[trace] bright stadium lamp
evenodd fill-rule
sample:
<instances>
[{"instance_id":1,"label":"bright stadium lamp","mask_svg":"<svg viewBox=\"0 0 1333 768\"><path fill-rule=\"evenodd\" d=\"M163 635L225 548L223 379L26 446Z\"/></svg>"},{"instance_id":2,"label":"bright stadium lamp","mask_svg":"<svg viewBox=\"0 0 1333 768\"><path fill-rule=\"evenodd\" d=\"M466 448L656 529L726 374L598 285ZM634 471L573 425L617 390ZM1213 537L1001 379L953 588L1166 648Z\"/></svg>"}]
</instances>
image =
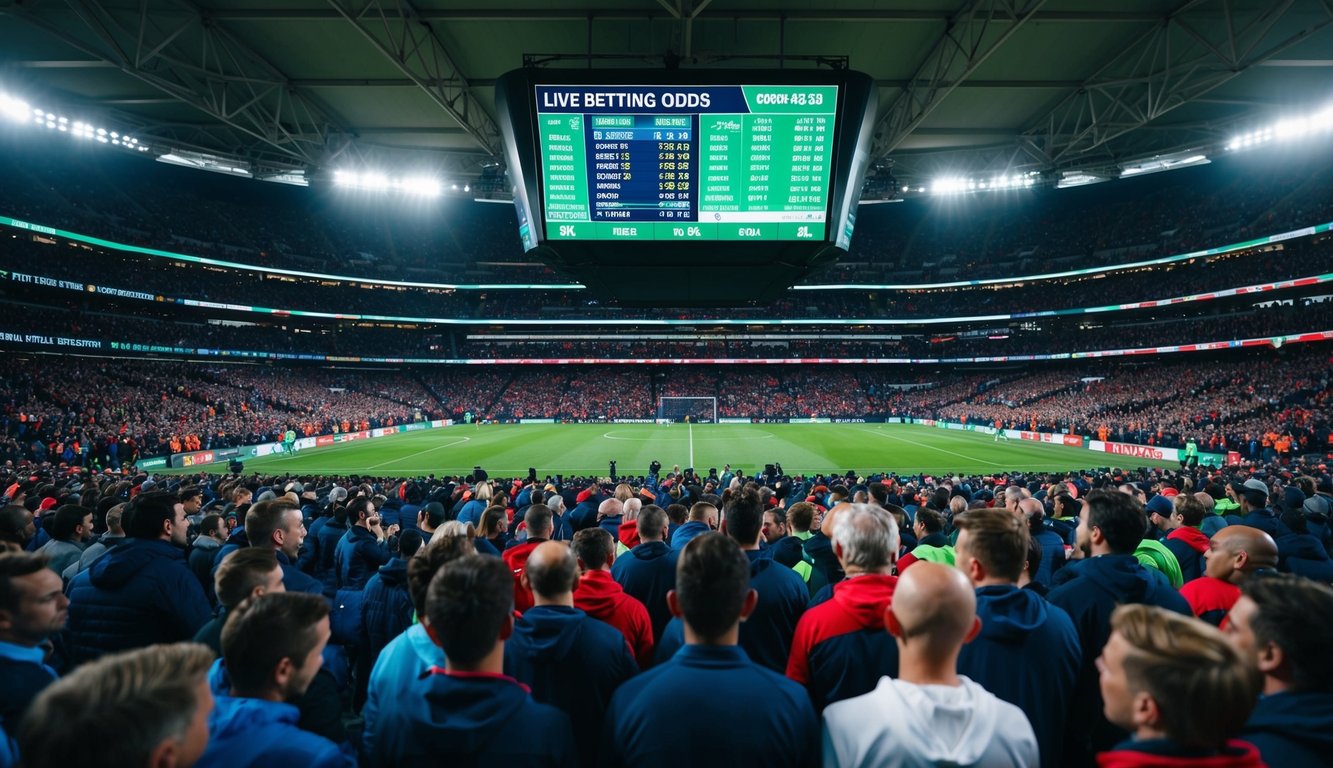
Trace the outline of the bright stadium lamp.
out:
<instances>
[{"instance_id":1,"label":"bright stadium lamp","mask_svg":"<svg viewBox=\"0 0 1333 768\"><path fill-rule=\"evenodd\" d=\"M32 108L25 102L17 98L6 94L0 93L0 114L2 114L7 118L16 122L23 123L27 122L33 114Z\"/></svg>"}]
</instances>

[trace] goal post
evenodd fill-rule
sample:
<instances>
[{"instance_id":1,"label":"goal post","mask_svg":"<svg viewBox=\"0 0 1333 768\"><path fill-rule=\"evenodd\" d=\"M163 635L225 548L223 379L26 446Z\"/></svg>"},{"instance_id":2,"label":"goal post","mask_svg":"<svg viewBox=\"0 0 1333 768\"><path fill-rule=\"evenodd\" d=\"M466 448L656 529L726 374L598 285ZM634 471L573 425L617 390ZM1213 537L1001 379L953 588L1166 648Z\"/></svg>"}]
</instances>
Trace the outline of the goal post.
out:
<instances>
[{"instance_id":1,"label":"goal post","mask_svg":"<svg viewBox=\"0 0 1333 768\"><path fill-rule=\"evenodd\" d=\"M662 423L683 422L687 420L691 423L717 423L717 397L660 397L657 404L656 421Z\"/></svg>"}]
</instances>

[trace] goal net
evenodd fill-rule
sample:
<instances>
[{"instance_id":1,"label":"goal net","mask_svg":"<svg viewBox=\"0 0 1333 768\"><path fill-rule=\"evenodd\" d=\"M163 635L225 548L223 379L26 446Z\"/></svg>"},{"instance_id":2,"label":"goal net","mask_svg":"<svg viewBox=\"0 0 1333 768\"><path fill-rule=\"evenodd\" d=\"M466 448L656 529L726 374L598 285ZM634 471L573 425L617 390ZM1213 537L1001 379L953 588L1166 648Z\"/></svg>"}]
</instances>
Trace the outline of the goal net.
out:
<instances>
[{"instance_id":1,"label":"goal net","mask_svg":"<svg viewBox=\"0 0 1333 768\"><path fill-rule=\"evenodd\" d=\"M661 397L658 401L656 419L658 423L664 423L683 422L687 420L691 423L717 423L717 405L715 397Z\"/></svg>"}]
</instances>

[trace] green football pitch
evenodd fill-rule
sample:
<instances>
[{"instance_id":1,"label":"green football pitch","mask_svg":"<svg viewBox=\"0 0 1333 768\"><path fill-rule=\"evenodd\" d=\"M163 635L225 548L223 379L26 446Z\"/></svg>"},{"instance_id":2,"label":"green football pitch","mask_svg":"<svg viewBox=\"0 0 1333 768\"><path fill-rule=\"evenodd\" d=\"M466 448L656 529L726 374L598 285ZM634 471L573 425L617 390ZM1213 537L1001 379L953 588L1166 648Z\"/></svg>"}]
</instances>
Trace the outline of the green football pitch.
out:
<instances>
[{"instance_id":1,"label":"green football pitch","mask_svg":"<svg viewBox=\"0 0 1333 768\"><path fill-rule=\"evenodd\" d=\"M775 461L789 474L838 472L918 474L1061 471L1099 466L1174 466L1170 463L1112 456L1064 446L1014 440L996 443L990 435L915 425L881 424L715 424L703 425L546 424L540 425L471 425L403 433L381 439L358 441L245 461L245 471L267 474L354 474L380 476L411 476L465 474L478 465L494 476L525 476L531 466L542 476L561 474L605 474L612 459L621 475L645 475L652 460L660 461L667 472L676 464L703 472L729 464L750 474ZM225 471L225 463L208 466L211 471Z\"/></svg>"}]
</instances>

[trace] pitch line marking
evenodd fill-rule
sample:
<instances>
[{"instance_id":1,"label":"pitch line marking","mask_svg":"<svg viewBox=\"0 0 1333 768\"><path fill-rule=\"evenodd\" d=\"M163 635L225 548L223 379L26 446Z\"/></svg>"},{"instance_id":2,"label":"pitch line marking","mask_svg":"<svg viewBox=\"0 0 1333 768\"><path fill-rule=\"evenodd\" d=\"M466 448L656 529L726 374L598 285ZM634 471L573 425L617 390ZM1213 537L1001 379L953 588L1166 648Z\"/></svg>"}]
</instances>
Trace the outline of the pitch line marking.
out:
<instances>
[{"instance_id":1,"label":"pitch line marking","mask_svg":"<svg viewBox=\"0 0 1333 768\"><path fill-rule=\"evenodd\" d=\"M907 443L915 446L929 449L954 456L971 461L996 467L1009 466L1001 463L988 461L931 445L904 438L881 431L872 430L860 428L853 428L858 431Z\"/></svg>"},{"instance_id":2,"label":"pitch line marking","mask_svg":"<svg viewBox=\"0 0 1333 768\"><path fill-rule=\"evenodd\" d=\"M375 465L368 467L367 470L372 470L419 456L433 451L455 446L460 445L471 440L471 437L464 437L453 442L431 447L427 449Z\"/></svg>"}]
</instances>

